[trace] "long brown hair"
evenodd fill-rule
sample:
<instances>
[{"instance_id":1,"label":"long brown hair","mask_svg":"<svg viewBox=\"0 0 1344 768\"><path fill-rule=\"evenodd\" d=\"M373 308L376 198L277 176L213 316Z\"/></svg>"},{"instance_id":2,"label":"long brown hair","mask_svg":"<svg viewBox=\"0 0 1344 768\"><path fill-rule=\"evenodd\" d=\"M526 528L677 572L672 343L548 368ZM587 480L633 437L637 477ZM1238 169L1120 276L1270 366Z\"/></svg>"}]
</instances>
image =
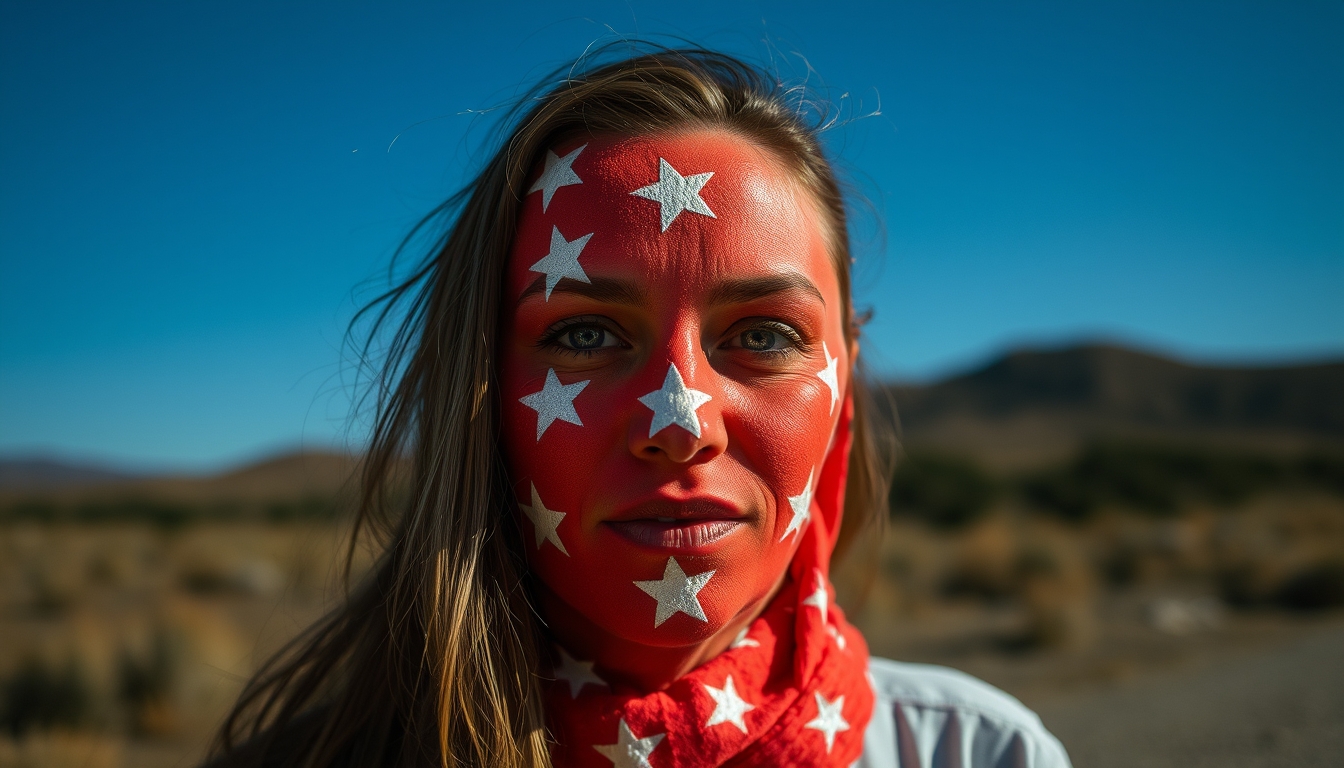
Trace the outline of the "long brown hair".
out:
<instances>
[{"instance_id":1,"label":"long brown hair","mask_svg":"<svg viewBox=\"0 0 1344 768\"><path fill-rule=\"evenodd\" d=\"M413 236L441 227L443 233L411 275L360 313L373 327L368 339L391 338L384 365L373 380L378 412L363 470L355 533L372 534L382 551L371 574L339 607L262 667L222 726L215 748L223 764L529 766L549 765L538 674L544 643L529 597L523 549L497 439L498 408L492 361L502 279L527 179L543 151L564 138L582 134L644 134L690 127L719 127L775 151L815 199L825 221L846 315L850 319L850 250L844 198L817 136L825 116L766 72L727 55L699 49L655 49L642 55L566 68L559 84L521 100L512 117L515 127L473 182L420 223ZM842 546L884 504L886 487L865 415L870 411L861 376L855 376L856 418ZM851 318L845 337L853 341L858 330Z\"/></svg>"}]
</instances>

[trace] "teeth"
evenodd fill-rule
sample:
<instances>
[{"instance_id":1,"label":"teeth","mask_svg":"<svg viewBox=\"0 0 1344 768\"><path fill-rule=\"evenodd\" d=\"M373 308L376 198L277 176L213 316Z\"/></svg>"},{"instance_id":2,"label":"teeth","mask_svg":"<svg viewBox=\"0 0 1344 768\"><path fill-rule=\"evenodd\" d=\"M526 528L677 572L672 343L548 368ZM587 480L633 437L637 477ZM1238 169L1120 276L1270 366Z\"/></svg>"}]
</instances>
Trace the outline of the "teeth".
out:
<instances>
[{"instance_id":1,"label":"teeth","mask_svg":"<svg viewBox=\"0 0 1344 768\"><path fill-rule=\"evenodd\" d=\"M656 522L667 523L673 522L676 520L671 517L660 517L656 518Z\"/></svg>"}]
</instances>

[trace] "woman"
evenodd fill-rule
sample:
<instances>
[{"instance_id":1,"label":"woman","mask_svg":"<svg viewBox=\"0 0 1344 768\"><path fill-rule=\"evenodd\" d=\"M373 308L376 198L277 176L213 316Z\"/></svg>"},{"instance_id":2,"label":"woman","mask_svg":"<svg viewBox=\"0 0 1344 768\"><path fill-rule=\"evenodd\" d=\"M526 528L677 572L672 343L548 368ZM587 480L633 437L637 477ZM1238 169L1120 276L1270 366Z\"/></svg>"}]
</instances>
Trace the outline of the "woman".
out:
<instances>
[{"instance_id":1,"label":"woman","mask_svg":"<svg viewBox=\"0 0 1344 768\"><path fill-rule=\"evenodd\" d=\"M953 671L869 659L863 639L834 604L827 574L835 545L879 508L885 491L865 422L844 207L835 177L799 104L761 72L730 57L700 50L663 50L575 73L538 98L474 183L440 211L451 218L446 234L418 272L378 304L379 322L403 302L407 307L382 383L386 392L366 466L361 520L382 533L383 553L367 584L251 682L221 733L222 764L569 766L859 765L1068 765L1061 747L1015 699Z\"/></svg>"}]
</instances>

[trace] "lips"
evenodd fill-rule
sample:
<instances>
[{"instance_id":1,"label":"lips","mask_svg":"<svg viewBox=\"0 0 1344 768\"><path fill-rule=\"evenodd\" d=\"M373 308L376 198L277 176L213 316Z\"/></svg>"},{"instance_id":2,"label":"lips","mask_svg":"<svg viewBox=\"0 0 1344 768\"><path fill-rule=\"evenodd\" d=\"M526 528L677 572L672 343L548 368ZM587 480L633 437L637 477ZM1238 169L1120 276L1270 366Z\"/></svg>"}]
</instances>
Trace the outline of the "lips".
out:
<instances>
[{"instance_id":1,"label":"lips","mask_svg":"<svg viewBox=\"0 0 1344 768\"><path fill-rule=\"evenodd\" d=\"M682 501L656 500L624 510L603 523L621 537L640 546L663 549L691 550L706 547L722 539L747 523L746 516L729 505L715 500L700 500Z\"/></svg>"}]
</instances>

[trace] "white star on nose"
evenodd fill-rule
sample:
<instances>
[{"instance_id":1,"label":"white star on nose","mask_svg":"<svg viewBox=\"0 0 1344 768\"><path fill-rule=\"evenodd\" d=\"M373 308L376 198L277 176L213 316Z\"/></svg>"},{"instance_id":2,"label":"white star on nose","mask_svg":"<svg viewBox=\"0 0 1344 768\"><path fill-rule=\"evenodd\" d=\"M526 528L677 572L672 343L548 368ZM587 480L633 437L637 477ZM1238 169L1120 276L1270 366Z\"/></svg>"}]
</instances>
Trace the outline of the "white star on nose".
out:
<instances>
[{"instance_id":1,"label":"white star on nose","mask_svg":"<svg viewBox=\"0 0 1344 768\"><path fill-rule=\"evenodd\" d=\"M815 699L818 709L818 716L804 725L805 727L821 731L825 738L828 754L832 751L836 732L849 730L849 723L842 717L845 695L840 695L832 702L827 701L819 692L814 692Z\"/></svg>"},{"instance_id":2,"label":"white star on nose","mask_svg":"<svg viewBox=\"0 0 1344 768\"><path fill-rule=\"evenodd\" d=\"M566 241L557 226L553 226L549 253L531 266L528 271L543 273L545 277L545 299L548 301L552 291L562 278L569 278L586 283L591 282L580 264L578 259L593 233L582 236L572 241Z\"/></svg>"},{"instance_id":3,"label":"white star on nose","mask_svg":"<svg viewBox=\"0 0 1344 768\"><path fill-rule=\"evenodd\" d=\"M782 541L795 531L800 531L802 527L810 518L810 508L813 496L813 476L815 472L815 467L809 474L805 487L799 495L788 497L788 501L792 512L792 516L788 525L780 540Z\"/></svg>"},{"instance_id":4,"label":"white star on nose","mask_svg":"<svg viewBox=\"0 0 1344 768\"><path fill-rule=\"evenodd\" d=\"M605 687L606 683L593 672L593 662L585 662L576 660L562 649L557 648L561 661L560 665L552 672L556 678L567 682L571 692L571 698L575 698L584 685L591 684Z\"/></svg>"},{"instance_id":5,"label":"white star on nose","mask_svg":"<svg viewBox=\"0 0 1344 768\"><path fill-rule=\"evenodd\" d=\"M687 388L681 375L673 363L669 368L661 388L638 398L639 402L650 408L653 412L649 433L650 438L663 429L674 424L681 426L697 438L702 435L696 410L702 405L712 399L710 395L696 390Z\"/></svg>"},{"instance_id":6,"label":"white star on nose","mask_svg":"<svg viewBox=\"0 0 1344 768\"><path fill-rule=\"evenodd\" d=\"M654 627L658 627L678 611L702 621L708 621L697 596L699 592L716 572L713 570L688 577L673 557L668 558L662 580L637 581L633 582L637 587L655 599L657 603Z\"/></svg>"},{"instance_id":7,"label":"white star on nose","mask_svg":"<svg viewBox=\"0 0 1344 768\"><path fill-rule=\"evenodd\" d=\"M565 186L582 184L580 177L573 171L572 166L579 154L586 148L586 144L559 158L554 152L548 149L546 153L544 169L542 175L528 190L528 194L540 190L543 194L543 213L547 209L552 198L559 188Z\"/></svg>"},{"instance_id":8,"label":"white star on nose","mask_svg":"<svg viewBox=\"0 0 1344 768\"><path fill-rule=\"evenodd\" d=\"M651 768L649 756L667 734L657 734L643 738L636 738L623 717L618 724L618 743L609 745L592 745L595 749L613 763L614 768Z\"/></svg>"},{"instance_id":9,"label":"white star on nose","mask_svg":"<svg viewBox=\"0 0 1344 768\"><path fill-rule=\"evenodd\" d=\"M540 498L534 483L531 486L532 506L520 504L521 509L533 524L537 549L539 549L544 541L549 541L564 554L569 555L558 534L557 527L567 513L547 509Z\"/></svg>"},{"instance_id":10,"label":"white star on nose","mask_svg":"<svg viewBox=\"0 0 1344 768\"><path fill-rule=\"evenodd\" d=\"M665 232L682 211L689 211L716 218L714 213L700 196L700 192L714 172L709 172L682 176L664 159L660 158L659 181L630 193L660 203L661 223L661 231Z\"/></svg>"},{"instance_id":11,"label":"white star on nose","mask_svg":"<svg viewBox=\"0 0 1344 768\"><path fill-rule=\"evenodd\" d=\"M837 371L838 357L831 357L824 341L823 342L823 353L828 362L826 368L814 374L823 381L830 388L831 400L831 406L830 410L832 414L839 398L838 372Z\"/></svg>"},{"instance_id":12,"label":"white star on nose","mask_svg":"<svg viewBox=\"0 0 1344 768\"><path fill-rule=\"evenodd\" d=\"M549 368L541 391L520 398L519 402L537 411L537 423L536 438L538 442L546 430L554 421L559 420L582 426L582 422L573 405L573 401L577 396L591 381L586 380L566 385L560 383L553 368Z\"/></svg>"},{"instance_id":13,"label":"white star on nose","mask_svg":"<svg viewBox=\"0 0 1344 768\"><path fill-rule=\"evenodd\" d=\"M728 675L722 689L716 688L706 684L703 686L716 703L715 709L706 723L706 727L726 722L735 725L744 733L749 732L743 718L745 713L754 709L754 705L749 704L737 694L732 677Z\"/></svg>"},{"instance_id":14,"label":"white star on nose","mask_svg":"<svg viewBox=\"0 0 1344 768\"><path fill-rule=\"evenodd\" d=\"M827 623L829 596L825 579L819 570L814 569L816 585L815 591L802 601L803 605L814 607L819 609L823 624Z\"/></svg>"}]
</instances>

